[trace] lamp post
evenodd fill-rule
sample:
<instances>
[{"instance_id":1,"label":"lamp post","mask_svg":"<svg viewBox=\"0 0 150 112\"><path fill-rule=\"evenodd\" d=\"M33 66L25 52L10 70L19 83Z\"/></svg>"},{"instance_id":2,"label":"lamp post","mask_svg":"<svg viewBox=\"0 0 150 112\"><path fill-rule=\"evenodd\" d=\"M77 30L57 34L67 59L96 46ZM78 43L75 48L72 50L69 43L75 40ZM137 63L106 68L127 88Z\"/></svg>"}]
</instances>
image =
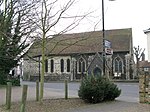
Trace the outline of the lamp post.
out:
<instances>
[{"instance_id":1,"label":"lamp post","mask_svg":"<svg viewBox=\"0 0 150 112\"><path fill-rule=\"evenodd\" d=\"M103 75L105 75L105 54L106 56L105 51L105 28L104 24L105 26L104 21L104 0L102 0L102 29L103 43L103 54L102 52L103 58Z\"/></svg>"},{"instance_id":2,"label":"lamp post","mask_svg":"<svg viewBox=\"0 0 150 112\"><path fill-rule=\"evenodd\" d=\"M103 54L102 52L103 56L103 75L105 75L105 60L106 62L105 58L106 56L105 49L105 25L104 16L105 18L104 13L104 0L102 0L102 29L103 43ZM111 1L116 1L114 0L108 0Z\"/></svg>"}]
</instances>

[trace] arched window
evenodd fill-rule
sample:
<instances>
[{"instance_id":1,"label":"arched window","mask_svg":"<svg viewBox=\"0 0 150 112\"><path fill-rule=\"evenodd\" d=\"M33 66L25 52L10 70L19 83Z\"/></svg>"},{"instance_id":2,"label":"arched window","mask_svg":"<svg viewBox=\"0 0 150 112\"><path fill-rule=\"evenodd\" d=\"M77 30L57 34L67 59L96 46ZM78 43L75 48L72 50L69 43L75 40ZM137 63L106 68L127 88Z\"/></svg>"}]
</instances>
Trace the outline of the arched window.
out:
<instances>
[{"instance_id":1,"label":"arched window","mask_svg":"<svg viewBox=\"0 0 150 112\"><path fill-rule=\"evenodd\" d=\"M101 76L102 74L102 72L100 68L99 67L95 67L97 68L94 68L93 73L95 76L99 76L97 75Z\"/></svg>"},{"instance_id":2,"label":"arched window","mask_svg":"<svg viewBox=\"0 0 150 112\"><path fill-rule=\"evenodd\" d=\"M83 71L82 70L82 63L83 62L79 61L79 72Z\"/></svg>"},{"instance_id":3,"label":"arched window","mask_svg":"<svg viewBox=\"0 0 150 112\"><path fill-rule=\"evenodd\" d=\"M45 71L47 74L48 70L48 59L46 59L45 62Z\"/></svg>"},{"instance_id":4,"label":"arched window","mask_svg":"<svg viewBox=\"0 0 150 112\"><path fill-rule=\"evenodd\" d=\"M78 72L85 72L86 71L86 67L85 60L82 58L80 58L79 61L79 65Z\"/></svg>"},{"instance_id":5,"label":"arched window","mask_svg":"<svg viewBox=\"0 0 150 112\"><path fill-rule=\"evenodd\" d=\"M60 61L60 66L61 72L64 72L64 60L62 58Z\"/></svg>"},{"instance_id":6,"label":"arched window","mask_svg":"<svg viewBox=\"0 0 150 112\"><path fill-rule=\"evenodd\" d=\"M51 73L55 72L54 71L54 60L52 58L50 62L51 62Z\"/></svg>"},{"instance_id":7,"label":"arched window","mask_svg":"<svg viewBox=\"0 0 150 112\"><path fill-rule=\"evenodd\" d=\"M67 72L70 72L70 59L67 59Z\"/></svg>"},{"instance_id":8,"label":"arched window","mask_svg":"<svg viewBox=\"0 0 150 112\"><path fill-rule=\"evenodd\" d=\"M123 73L122 72L122 70L123 64L122 66L122 61L120 59L119 64L119 72Z\"/></svg>"},{"instance_id":9,"label":"arched window","mask_svg":"<svg viewBox=\"0 0 150 112\"><path fill-rule=\"evenodd\" d=\"M82 65L82 72L85 72L85 62L83 60Z\"/></svg>"},{"instance_id":10,"label":"arched window","mask_svg":"<svg viewBox=\"0 0 150 112\"><path fill-rule=\"evenodd\" d=\"M115 66L114 71L118 73L122 73L123 69L122 71L123 67L123 63L122 60L118 57L113 61L115 61L114 65L115 63L114 68Z\"/></svg>"}]
</instances>

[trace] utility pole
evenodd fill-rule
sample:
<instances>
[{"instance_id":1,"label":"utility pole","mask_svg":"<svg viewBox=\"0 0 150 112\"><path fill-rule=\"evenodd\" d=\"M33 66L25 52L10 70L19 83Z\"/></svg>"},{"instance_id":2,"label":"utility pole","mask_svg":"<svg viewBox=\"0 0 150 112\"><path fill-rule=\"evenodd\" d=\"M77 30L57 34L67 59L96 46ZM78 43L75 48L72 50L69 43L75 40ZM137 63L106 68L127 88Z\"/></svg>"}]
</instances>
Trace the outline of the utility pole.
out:
<instances>
[{"instance_id":1,"label":"utility pole","mask_svg":"<svg viewBox=\"0 0 150 112\"><path fill-rule=\"evenodd\" d=\"M107 75L105 73L105 54L106 56L105 51L105 28L104 24L105 26L104 17L104 0L102 0L102 29L103 43L103 54L102 52L103 58L103 75Z\"/></svg>"}]
</instances>

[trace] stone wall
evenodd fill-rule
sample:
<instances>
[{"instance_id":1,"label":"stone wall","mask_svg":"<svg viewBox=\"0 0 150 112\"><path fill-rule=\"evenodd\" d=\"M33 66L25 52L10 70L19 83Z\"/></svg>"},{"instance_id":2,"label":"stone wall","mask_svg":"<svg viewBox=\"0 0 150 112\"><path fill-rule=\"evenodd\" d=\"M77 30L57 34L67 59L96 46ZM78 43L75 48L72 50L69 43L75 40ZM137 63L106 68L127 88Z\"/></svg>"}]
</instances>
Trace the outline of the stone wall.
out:
<instances>
[{"instance_id":1,"label":"stone wall","mask_svg":"<svg viewBox=\"0 0 150 112\"><path fill-rule=\"evenodd\" d=\"M140 103L150 103L150 74L149 73L145 74L147 73L141 73L143 74L139 76L139 99Z\"/></svg>"},{"instance_id":2,"label":"stone wall","mask_svg":"<svg viewBox=\"0 0 150 112\"><path fill-rule=\"evenodd\" d=\"M50 74L52 75L48 75L46 76L45 74L44 78L44 82L58 81L65 81L63 80L68 79L70 82L71 78L71 74L66 74L64 73L60 75L58 74L54 75ZM30 77L29 81L33 81L36 82L34 81L39 80L39 76L37 75L35 76L30 76Z\"/></svg>"}]
</instances>

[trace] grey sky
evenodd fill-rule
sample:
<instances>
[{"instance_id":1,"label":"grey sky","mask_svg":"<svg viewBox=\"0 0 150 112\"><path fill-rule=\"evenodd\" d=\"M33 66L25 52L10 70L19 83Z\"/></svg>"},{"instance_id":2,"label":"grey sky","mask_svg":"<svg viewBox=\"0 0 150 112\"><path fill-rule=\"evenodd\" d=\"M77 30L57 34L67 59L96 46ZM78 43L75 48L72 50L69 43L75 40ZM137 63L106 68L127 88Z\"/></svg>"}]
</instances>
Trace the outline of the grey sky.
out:
<instances>
[{"instance_id":1,"label":"grey sky","mask_svg":"<svg viewBox=\"0 0 150 112\"><path fill-rule=\"evenodd\" d=\"M145 48L147 47L147 41L146 36L143 32L143 30L148 29L150 26L150 22L149 24L150 18L149 12L150 10L150 0L118 0L114 1L104 0L105 4L105 29L113 29L126 28L130 28L130 26L133 30L133 40L134 46L136 46L140 45L140 47ZM95 11L93 14L94 17L88 18L87 18L83 21L81 25L72 31L70 32L81 32L85 31L92 30L95 28L91 27L99 21L99 23L96 27L96 30L102 30L102 24L100 20L101 18L101 0L78 0L74 6L74 8L71 8L70 13L76 14L88 11L96 10ZM147 55L147 51L146 49L146 53Z\"/></svg>"},{"instance_id":2,"label":"grey sky","mask_svg":"<svg viewBox=\"0 0 150 112\"><path fill-rule=\"evenodd\" d=\"M150 13L149 15L150 7L150 0L116 0L114 1L104 0L105 8L105 29L115 29L128 28L132 28L133 32L133 44L134 46L138 46L138 45L142 48L146 48L146 59L147 57L147 40L146 36L143 31L149 28L150 28ZM82 15L89 12L94 11L93 13L85 18L84 19L79 25L79 26L74 29L69 32L71 32L75 33L76 32L83 32L97 30L102 30L102 22L101 20L102 16L101 9L102 4L102 0L76 0L74 4L71 6L67 12L64 13L67 14L62 16L71 16ZM57 25L54 28L52 32L54 31L58 32L68 25L68 24L73 22L74 19L61 19ZM58 4L56 4L55 7L57 11L59 9L57 8L62 8L65 3L66 2L70 0L59 0ZM60 2L61 4L60 6L59 4ZM50 0L53 1L55 0Z\"/></svg>"}]
</instances>

